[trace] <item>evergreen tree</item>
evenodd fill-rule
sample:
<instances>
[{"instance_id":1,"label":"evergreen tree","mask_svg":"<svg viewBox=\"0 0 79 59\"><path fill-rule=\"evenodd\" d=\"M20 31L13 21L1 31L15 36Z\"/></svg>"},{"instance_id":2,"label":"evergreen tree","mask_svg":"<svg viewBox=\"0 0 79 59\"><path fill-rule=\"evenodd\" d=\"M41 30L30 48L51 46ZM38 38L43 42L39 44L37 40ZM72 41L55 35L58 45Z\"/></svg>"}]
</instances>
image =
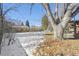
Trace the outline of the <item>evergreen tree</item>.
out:
<instances>
[{"instance_id":1,"label":"evergreen tree","mask_svg":"<svg viewBox=\"0 0 79 59\"><path fill-rule=\"evenodd\" d=\"M24 26L24 23L22 21L21 26Z\"/></svg>"},{"instance_id":2,"label":"evergreen tree","mask_svg":"<svg viewBox=\"0 0 79 59\"><path fill-rule=\"evenodd\" d=\"M26 24L26 26L30 27L29 26L29 21L27 19Z\"/></svg>"},{"instance_id":3,"label":"evergreen tree","mask_svg":"<svg viewBox=\"0 0 79 59\"><path fill-rule=\"evenodd\" d=\"M42 30L46 30L48 26L48 20L46 16L47 15L43 16L42 21Z\"/></svg>"}]
</instances>

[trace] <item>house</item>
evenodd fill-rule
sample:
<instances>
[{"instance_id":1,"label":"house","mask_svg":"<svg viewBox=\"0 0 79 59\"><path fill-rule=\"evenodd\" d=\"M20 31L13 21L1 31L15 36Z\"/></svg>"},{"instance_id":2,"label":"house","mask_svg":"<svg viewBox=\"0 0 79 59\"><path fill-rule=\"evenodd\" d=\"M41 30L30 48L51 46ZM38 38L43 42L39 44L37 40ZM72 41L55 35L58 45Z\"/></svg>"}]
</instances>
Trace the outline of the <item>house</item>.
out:
<instances>
[{"instance_id":1,"label":"house","mask_svg":"<svg viewBox=\"0 0 79 59\"><path fill-rule=\"evenodd\" d=\"M74 34L75 38L79 38L79 21L75 21L74 24L75 28L74 29Z\"/></svg>"},{"instance_id":2,"label":"house","mask_svg":"<svg viewBox=\"0 0 79 59\"><path fill-rule=\"evenodd\" d=\"M65 30L65 36L68 36L70 38L79 38L79 20L74 20L76 21L70 21L68 24L68 25Z\"/></svg>"},{"instance_id":3,"label":"house","mask_svg":"<svg viewBox=\"0 0 79 59\"><path fill-rule=\"evenodd\" d=\"M16 25L18 26L12 26L13 29L15 29L15 31L20 32L27 32L31 29L27 26L22 26Z\"/></svg>"}]
</instances>

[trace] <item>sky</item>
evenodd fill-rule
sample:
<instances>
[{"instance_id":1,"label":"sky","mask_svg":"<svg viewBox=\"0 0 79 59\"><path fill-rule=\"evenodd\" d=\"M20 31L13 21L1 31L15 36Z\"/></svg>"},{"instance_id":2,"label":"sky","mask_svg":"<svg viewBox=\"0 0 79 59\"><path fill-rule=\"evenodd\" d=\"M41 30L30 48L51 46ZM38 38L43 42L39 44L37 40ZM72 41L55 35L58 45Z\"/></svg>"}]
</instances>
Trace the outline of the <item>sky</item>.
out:
<instances>
[{"instance_id":1,"label":"sky","mask_svg":"<svg viewBox=\"0 0 79 59\"><path fill-rule=\"evenodd\" d=\"M6 17L17 20L17 21L21 21L25 23L27 19L32 27L32 25L40 26L41 24L42 17L45 15L45 12L43 8L40 4L37 4L33 5L32 11L31 12L31 16L30 13L31 4L17 4L20 5L16 10L12 10L6 14ZM4 11L10 7L14 5L15 4L5 4L2 6L4 6L3 10L4 8Z\"/></svg>"},{"instance_id":2,"label":"sky","mask_svg":"<svg viewBox=\"0 0 79 59\"><path fill-rule=\"evenodd\" d=\"M27 21L25 20L28 20L30 24L30 26L35 26L33 25L37 26L41 26L42 18L46 13L46 12L42 5L40 4L34 4L31 11L31 16L30 13L31 4L25 3L20 3L22 4L18 3L19 4L11 3L4 3L3 5L3 9L4 11L8 9L10 7L15 5L19 7L16 8L16 10L12 10L7 13L6 16L8 18L14 19L16 21L20 21L24 23ZM52 12L53 13L55 9L55 4L53 3L54 4L50 4L50 5ZM76 18L79 19L79 15L77 15ZM61 6L59 6L59 11L61 8ZM60 14L60 13L59 12L59 14Z\"/></svg>"}]
</instances>

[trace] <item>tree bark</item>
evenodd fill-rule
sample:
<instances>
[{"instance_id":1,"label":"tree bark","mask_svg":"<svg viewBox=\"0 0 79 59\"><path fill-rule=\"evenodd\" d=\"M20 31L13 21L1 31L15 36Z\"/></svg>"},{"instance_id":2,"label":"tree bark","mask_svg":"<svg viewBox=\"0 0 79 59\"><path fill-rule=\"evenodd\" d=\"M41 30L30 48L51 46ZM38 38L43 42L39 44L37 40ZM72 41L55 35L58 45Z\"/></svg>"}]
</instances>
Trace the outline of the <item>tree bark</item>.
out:
<instances>
[{"instance_id":1,"label":"tree bark","mask_svg":"<svg viewBox=\"0 0 79 59\"><path fill-rule=\"evenodd\" d=\"M58 19L58 3L56 3L56 7L55 14L56 12L55 18L56 23Z\"/></svg>"},{"instance_id":2,"label":"tree bark","mask_svg":"<svg viewBox=\"0 0 79 59\"><path fill-rule=\"evenodd\" d=\"M48 19L51 25L52 25L53 31L54 32L54 39L63 39L64 30L66 27L68 23L71 20L72 14L74 13L72 12L74 9L76 7L76 9L78 9L77 7L79 7L79 5L78 4L70 4L67 6L66 11L63 17L62 20L59 24L56 24L55 20L56 20L56 17L54 18L54 17L52 17L53 16L50 9L49 4L43 4L44 8L46 9L47 17L48 17ZM76 12L75 13L76 13L75 15L77 14ZM76 7L76 6L78 6Z\"/></svg>"},{"instance_id":3,"label":"tree bark","mask_svg":"<svg viewBox=\"0 0 79 59\"><path fill-rule=\"evenodd\" d=\"M0 55L1 53L1 46L3 35L3 14L2 16L3 7L1 3L0 4Z\"/></svg>"},{"instance_id":4,"label":"tree bark","mask_svg":"<svg viewBox=\"0 0 79 59\"><path fill-rule=\"evenodd\" d=\"M64 30L62 26L60 25L58 25L54 27L53 31L54 35L53 34L54 38L54 39L61 40L63 39Z\"/></svg>"},{"instance_id":5,"label":"tree bark","mask_svg":"<svg viewBox=\"0 0 79 59\"><path fill-rule=\"evenodd\" d=\"M56 24L54 17L52 16L52 12L50 11L50 7L48 3L43 3L44 8L46 9L46 13L48 13L46 15L48 19L48 20L50 23L52 27L53 29Z\"/></svg>"}]
</instances>

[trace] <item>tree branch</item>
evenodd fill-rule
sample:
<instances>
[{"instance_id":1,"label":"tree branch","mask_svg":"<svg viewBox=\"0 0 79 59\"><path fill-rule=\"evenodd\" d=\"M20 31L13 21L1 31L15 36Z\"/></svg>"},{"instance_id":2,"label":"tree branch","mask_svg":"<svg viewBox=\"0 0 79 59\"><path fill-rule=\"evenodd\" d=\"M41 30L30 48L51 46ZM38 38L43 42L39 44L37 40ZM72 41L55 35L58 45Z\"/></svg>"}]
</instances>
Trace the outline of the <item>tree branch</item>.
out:
<instances>
[{"instance_id":1,"label":"tree branch","mask_svg":"<svg viewBox=\"0 0 79 59\"><path fill-rule=\"evenodd\" d=\"M62 20L62 22L58 25L61 25L64 29L68 23L71 19L73 9L77 6L77 2L76 4L71 4L69 5L65 14Z\"/></svg>"},{"instance_id":2,"label":"tree branch","mask_svg":"<svg viewBox=\"0 0 79 59\"><path fill-rule=\"evenodd\" d=\"M72 12L72 17L76 16L79 12L79 4L77 7L76 6Z\"/></svg>"},{"instance_id":3,"label":"tree branch","mask_svg":"<svg viewBox=\"0 0 79 59\"><path fill-rule=\"evenodd\" d=\"M56 3L55 15L56 21L58 20L58 3Z\"/></svg>"},{"instance_id":4,"label":"tree branch","mask_svg":"<svg viewBox=\"0 0 79 59\"><path fill-rule=\"evenodd\" d=\"M17 6L15 5L14 5L10 7L5 11L4 10L3 16L5 16L8 12L12 10L16 10Z\"/></svg>"},{"instance_id":5,"label":"tree branch","mask_svg":"<svg viewBox=\"0 0 79 59\"><path fill-rule=\"evenodd\" d=\"M48 20L51 24L54 29L54 26L56 26L55 20L51 12L49 4L45 3L43 3L43 5L45 9L47 14Z\"/></svg>"},{"instance_id":6,"label":"tree branch","mask_svg":"<svg viewBox=\"0 0 79 59\"><path fill-rule=\"evenodd\" d=\"M62 4L61 13L61 20L63 18L66 12L68 7L70 4L71 3L64 3Z\"/></svg>"}]
</instances>

